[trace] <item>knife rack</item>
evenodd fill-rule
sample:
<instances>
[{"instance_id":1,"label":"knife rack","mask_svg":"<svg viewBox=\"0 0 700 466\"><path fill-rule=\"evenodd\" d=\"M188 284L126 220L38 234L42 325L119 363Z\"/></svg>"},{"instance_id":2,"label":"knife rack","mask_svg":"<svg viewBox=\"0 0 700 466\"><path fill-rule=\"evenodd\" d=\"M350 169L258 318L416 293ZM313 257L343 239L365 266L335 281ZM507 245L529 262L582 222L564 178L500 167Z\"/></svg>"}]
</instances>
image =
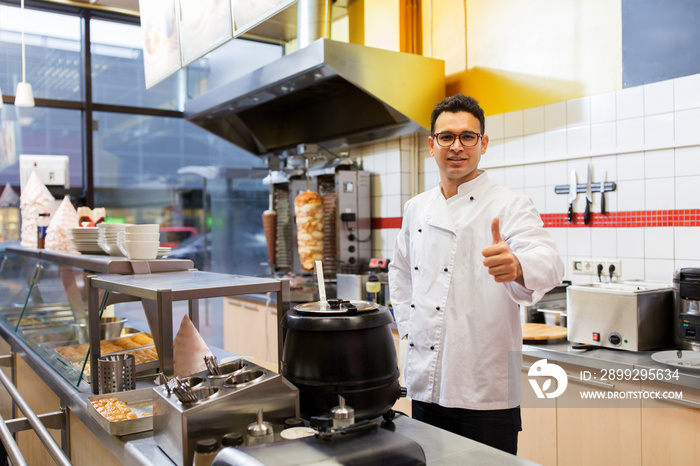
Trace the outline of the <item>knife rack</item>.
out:
<instances>
[{"instance_id":1,"label":"knife rack","mask_svg":"<svg viewBox=\"0 0 700 466\"><path fill-rule=\"evenodd\" d=\"M569 185L556 185L555 188L555 194L568 194L570 190ZM603 192L616 191L616 182L605 182L603 188L604 188ZM576 191L578 193L586 193L587 187L587 183L578 183ZM600 193L600 182L596 183L591 183L591 189L592 193Z\"/></svg>"}]
</instances>

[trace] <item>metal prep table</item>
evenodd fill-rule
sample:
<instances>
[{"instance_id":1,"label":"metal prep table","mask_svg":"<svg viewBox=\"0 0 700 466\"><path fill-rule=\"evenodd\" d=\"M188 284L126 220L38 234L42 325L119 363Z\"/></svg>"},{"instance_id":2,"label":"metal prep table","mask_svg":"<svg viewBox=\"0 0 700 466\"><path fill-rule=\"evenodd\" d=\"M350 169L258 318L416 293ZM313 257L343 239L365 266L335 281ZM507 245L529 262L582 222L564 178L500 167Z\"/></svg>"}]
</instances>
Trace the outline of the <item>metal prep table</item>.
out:
<instances>
[{"instance_id":1,"label":"metal prep table","mask_svg":"<svg viewBox=\"0 0 700 466\"><path fill-rule=\"evenodd\" d=\"M190 315L197 319L197 299L257 293L275 292L278 315L282 315L288 310L290 290L288 279L279 280L192 270L187 271L130 275L119 275L113 274L87 276L86 283L88 298L88 306L90 345L90 367L97 367L100 350L99 332L100 290L142 300L153 335L161 366L161 371L168 375L174 374L173 359L173 344L172 302L185 300L189 301ZM98 386L98 371L92 370L91 375L92 391L97 394Z\"/></svg>"}]
</instances>

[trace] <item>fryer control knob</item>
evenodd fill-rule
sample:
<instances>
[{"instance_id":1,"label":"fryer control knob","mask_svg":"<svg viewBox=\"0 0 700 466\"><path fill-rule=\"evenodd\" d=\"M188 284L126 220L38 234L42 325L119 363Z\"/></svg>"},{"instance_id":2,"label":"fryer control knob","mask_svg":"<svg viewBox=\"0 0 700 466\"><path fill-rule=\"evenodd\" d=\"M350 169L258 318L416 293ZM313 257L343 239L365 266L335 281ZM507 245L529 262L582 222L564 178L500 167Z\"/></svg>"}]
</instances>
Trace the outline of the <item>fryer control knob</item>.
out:
<instances>
[{"instance_id":1,"label":"fryer control knob","mask_svg":"<svg viewBox=\"0 0 700 466\"><path fill-rule=\"evenodd\" d=\"M615 332L614 332L609 335L608 340L613 346L620 346L622 342L622 339L619 333Z\"/></svg>"}]
</instances>

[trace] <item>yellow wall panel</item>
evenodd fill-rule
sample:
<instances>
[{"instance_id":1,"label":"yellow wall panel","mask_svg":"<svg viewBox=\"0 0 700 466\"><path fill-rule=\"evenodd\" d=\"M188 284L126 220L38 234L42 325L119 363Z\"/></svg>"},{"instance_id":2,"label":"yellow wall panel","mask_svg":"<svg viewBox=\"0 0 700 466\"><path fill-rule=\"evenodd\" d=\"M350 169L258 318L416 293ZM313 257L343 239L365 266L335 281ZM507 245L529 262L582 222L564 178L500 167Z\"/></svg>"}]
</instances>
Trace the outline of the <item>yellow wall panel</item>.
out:
<instances>
[{"instance_id":1,"label":"yellow wall panel","mask_svg":"<svg viewBox=\"0 0 700 466\"><path fill-rule=\"evenodd\" d=\"M364 20L365 24L364 29L365 35L364 44L368 46L400 52L400 37L399 0L364 0Z\"/></svg>"},{"instance_id":2,"label":"yellow wall panel","mask_svg":"<svg viewBox=\"0 0 700 466\"><path fill-rule=\"evenodd\" d=\"M482 104L489 115L617 90L622 86L621 0L424 0L423 8L424 34L424 54L446 60L447 95L459 92L474 95Z\"/></svg>"},{"instance_id":3,"label":"yellow wall panel","mask_svg":"<svg viewBox=\"0 0 700 466\"><path fill-rule=\"evenodd\" d=\"M467 32L465 26L465 0L423 0L424 10L423 14L424 22L426 17L433 23L428 48L423 48L424 53L432 57L445 60L445 70L446 76L464 72L467 68ZM426 5L428 9L427 16L425 10ZM432 49L432 55L429 54Z\"/></svg>"}]
</instances>

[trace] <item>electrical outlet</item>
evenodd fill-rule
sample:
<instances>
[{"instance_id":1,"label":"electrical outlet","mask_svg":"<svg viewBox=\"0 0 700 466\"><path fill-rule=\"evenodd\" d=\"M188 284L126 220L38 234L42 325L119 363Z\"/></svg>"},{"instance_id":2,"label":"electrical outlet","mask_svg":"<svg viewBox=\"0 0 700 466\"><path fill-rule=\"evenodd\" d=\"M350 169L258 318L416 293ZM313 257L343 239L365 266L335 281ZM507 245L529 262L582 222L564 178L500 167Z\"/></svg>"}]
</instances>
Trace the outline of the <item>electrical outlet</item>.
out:
<instances>
[{"instance_id":1,"label":"electrical outlet","mask_svg":"<svg viewBox=\"0 0 700 466\"><path fill-rule=\"evenodd\" d=\"M604 267L604 274L610 278L610 268L614 266L613 272L613 276L617 277L621 277L621 260L617 259L618 260L609 260L605 262Z\"/></svg>"},{"instance_id":2,"label":"electrical outlet","mask_svg":"<svg viewBox=\"0 0 700 466\"><path fill-rule=\"evenodd\" d=\"M610 267L614 265L613 277L621 277L621 259L598 259L574 258L572 264L572 272L576 274L590 275L597 276L598 274L598 267L602 265L602 270L600 274L602 279L606 278L610 281Z\"/></svg>"},{"instance_id":3,"label":"electrical outlet","mask_svg":"<svg viewBox=\"0 0 700 466\"><path fill-rule=\"evenodd\" d=\"M594 261L592 260L587 259L582 261L583 267L583 273L586 274L594 274L595 272L594 265Z\"/></svg>"}]
</instances>

